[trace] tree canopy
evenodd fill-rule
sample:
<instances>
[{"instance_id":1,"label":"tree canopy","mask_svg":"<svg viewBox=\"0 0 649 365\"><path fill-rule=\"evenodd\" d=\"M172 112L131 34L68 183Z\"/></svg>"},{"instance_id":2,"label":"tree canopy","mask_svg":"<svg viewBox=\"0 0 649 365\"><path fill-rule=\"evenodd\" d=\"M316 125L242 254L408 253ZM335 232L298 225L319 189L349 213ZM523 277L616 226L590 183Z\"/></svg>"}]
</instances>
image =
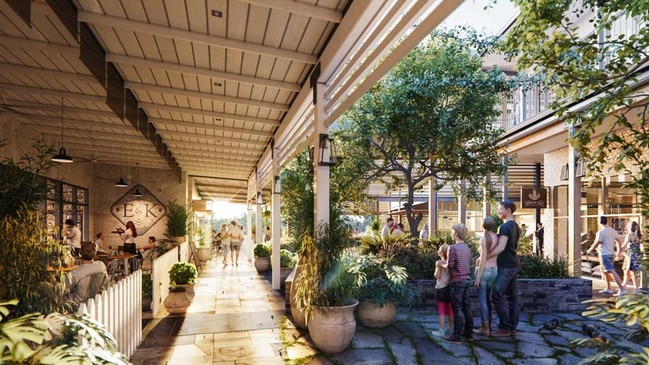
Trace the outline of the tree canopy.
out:
<instances>
[{"instance_id":1,"label":"tree canopy","mask_svg":"<svg viewBox=\"0 0 649 365\"><path fill-rule=\"evenodd\" d=\"M594 0L568 1L561 0L533 1L515 0L515 4L520 8L520 15L507 36L502 48L521 68L528 69L541 75L557 94L557 100L552 106L564 120L575 127L570 143L575 147L592 173L618 171L630 172L633 180L629 185L635 188L642 197L640 202L644 217L649 217L649 131L646 127L649 93L646 86L642 86L641 78L646 78L649 64L649 1L604 1ZM584 107L575 108L576 103L588 100Z\"/></svg>"},{"instance_id":2,"label":"tree canopy","mask_svg":"<svg viewBox=\"0 0 649 365\"><path fill-rule=\"evenodd\" d=\"M482 59L475 54L476 47L485 45L485 38L475 37L471 41L454 33L434 33L428 42L415 48L390 72L355 104L342 118L336 134L345 157L342 163L349 172L347 179L359 185L379 180L385 182L388 188L407 186L406 212L411 232L415 235L422 217L413 215L412 209L415 191L422 188L429 178L436 177L439 189L445 184L465 180L464 192L475 198L481 194L487 174L502 174L504 150L496 148L502 130L494 123L499 113L496 107L501 101L503 93L509 90L511 85L504 73L495 68L483 70Z\"/></svg>"}]
</instances>

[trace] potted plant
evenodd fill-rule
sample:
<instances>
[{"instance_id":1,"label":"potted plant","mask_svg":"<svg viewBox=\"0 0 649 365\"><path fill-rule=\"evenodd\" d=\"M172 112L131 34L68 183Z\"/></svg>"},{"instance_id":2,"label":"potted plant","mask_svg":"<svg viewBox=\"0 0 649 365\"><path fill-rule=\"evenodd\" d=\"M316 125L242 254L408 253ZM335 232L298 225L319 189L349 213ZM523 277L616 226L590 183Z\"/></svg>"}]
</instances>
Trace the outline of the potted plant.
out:
<instances>
[{"instance_id":1,"label":"potted plant","mask_svg":"<svg viewBox=\"0 0 649 365\"><path fill-rule=\"evenodd\" d=\"M2 346L1 362L11 364L36 364L45 363L54 364L73 363L96 364L112 364L125 365L130 364L127 357L119 352L117 341L103 325L86 315L50 313L46 316L36 313L30 313L20 317L11 319L11 307L18 305L18 299L0 303L0 342Z\"/></svg>"},{"instance_id":2,"label":"potted plant","mask_svg":"<svg viewBox=\"0 0 649 365\"><path fill-rule=\"evenodd\" d=\"M296 260L294 253L286 249L280 249L280 283L283 285L286 279L295 266Z\"/></svg>"},{"instance_id":3,"label":"potted plant","mask_svg":"<svg viewBox=\"0 0 649 365\"><path fill-rule=\"evenodd\" d=\"M333 224L331 230L325 222L319 224L314 240L307 236L303 241L299 254L301 268L295 292L295 301L298 308L304 311L306 322L311 338L316 346L323 352L331 354L342 352L350 343L356 330L356 322L354 318L354 310L358 303L356 297L358 289L357 282L357 275L349 269L354 258L350 255L345 253L345 248L350 245L349 236L349 229L338 220L332 220Z\"/></svg>"},{"instance_id":4,"label":"potted plant","mask_svg":"<svg viewBox=\"0 0 649 365\"><path fill-rule=\"evenodd\" d=\"M196 267L194 264L187 262L177 262L172 265L169 271L169 275L170 283L176 291L178 287L183 287L189 296L190 300L194 298L194 290L193 286L195 283L198 275Z\"/></svg>"},{"instance_id":5,"label":"potted plant","mask_svg":"<svg viewBox=\"0 0 649 365\"><path fill-rule=\"evenodd\" d=\"M196 238L195 240L197 249L197 253L198 257L201 262L205 262L211 259L212 251L211 242L208 241L208 237L209 233L208 231L209 227L205 225L201 225L197 232Z\"/></svg>"},{"instance_id":6,"label":"potted plant","mask_svg":"<svg viewBox=\"0 0 649 365\"><path fill-rule=\"evenodd\" d=\"M185 236L187 233L191 217L191 210L189 207L178 204L176 200L172 201L169 201L167 207L167 229L165 235L175 240L179 243L184 242Z\"/></svg>"},{"instance_id":7,"label":"potted plant","mask_svg":"<svg viewBox=\"0 0 649 365\"><path fill-rule=\"evenodd\" d=\"M270 266L270 258L271 252L269 247L264 244L257 244L254 248L253 252L254 254L255 260L254 264L257 272L261 273L266 271Z\"/></svg>"},{"instance_id":8,"label":"potted plant","mask_svg":"<svg viewBox=\"0 0 649 365\"><path fill-rule=\"evenodd\" d=\"M408 282L408 273L404 267L392 264L391 259L370 255L364 255L357 258L350 269L359 275L357 283L359 289L358 298L360 302L357 311L359 321L364 325L369 327L380 328L390 325L396 316L396 303L410 305L416 300L416 292L414 286Z\"/></svg>"},{"instance_id":9,"label":"potted plant","mask_svg":"<svg viewBox=\"0 0 649 365\"><path fill-rule=\"evenodd\" d=\"M164 302L165 310L170 314L181 314L186 312L188 308L191 304L191 300L187 294L186 287L182 286L170 286L168 295Z\"/></svg>"}]
</instances>

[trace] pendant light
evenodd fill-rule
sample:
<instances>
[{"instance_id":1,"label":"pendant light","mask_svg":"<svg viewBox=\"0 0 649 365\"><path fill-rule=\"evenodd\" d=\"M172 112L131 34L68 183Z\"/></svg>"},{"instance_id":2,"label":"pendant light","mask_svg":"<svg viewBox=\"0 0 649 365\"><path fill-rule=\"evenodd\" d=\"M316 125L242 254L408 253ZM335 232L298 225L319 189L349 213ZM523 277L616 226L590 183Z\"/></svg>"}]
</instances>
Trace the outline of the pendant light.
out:
<instances>
[{"instance_id":1,"label":"pendant light","mask_svg":"<svg viewBox=\"0 0 649 365\"><path fill-rule=\"evenodd\" d=\"M63 146L64 129L63 122L63 97L61 100L61 146L59 150L58 154L54 155L52 159L53 162L64 163L72 163L73 159L69 156L67 155L66 150Z\"/></svg>"},{"instance_id":2,"label":"pendant light","mask_svg":"<svg viewBox=\"0 0 649 365\"><path fill-rule=\"evenodd\" d=\"M138 198L143 196L144 195L140 192L139 187L136 187L136 189L133 195L134 197L138 197ZM136 163L136 184L139 180L139 163Z\"/></svg>"},{"instance_id":3,"label":"pendant light","mask_svg":"<svg viewBox=\"0 0 649 365\"><path fill-rule=\"evenodd\" d=\"M123 177L123 145L120 145L120 152L121 156L120 163L121 171L120 176L118 180L115 184L116 188L117 187L123 188L128 186Z\"/></svg>"}]
</instances>

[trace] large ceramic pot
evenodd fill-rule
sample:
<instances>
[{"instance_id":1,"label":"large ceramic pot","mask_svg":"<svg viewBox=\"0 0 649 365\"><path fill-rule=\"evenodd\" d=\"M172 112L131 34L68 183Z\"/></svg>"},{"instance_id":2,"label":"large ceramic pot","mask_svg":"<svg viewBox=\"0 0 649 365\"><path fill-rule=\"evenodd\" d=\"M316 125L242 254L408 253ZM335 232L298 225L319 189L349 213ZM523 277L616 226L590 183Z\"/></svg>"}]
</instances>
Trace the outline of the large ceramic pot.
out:
<instances>
[{"instance_id":1,"label":"large ceramic pot","mask_svg":"<svg viewBox=\"0 0 649 365\"><path fill-rule=\"evenodd\" d=\"M264 272L268 270L270 266L270 258L268 257L255 257L254 265L258 273L260 273Z\"/></svg>"},{"instance_id":2,"label":"large ceramic pot","mask_svg":"<svg viewBox=\"0 0 649 365\"><path fill-rule=\"evenodd\" d=\"M344 351L350 344L355 332L356 326L356 322L354 318L354 310L359 303L355 298L353 304L347 306L333 307L315 307L308 321L308 328L311 338L318 349L327 354L335 354Z\"/></svg>"},{"instance_id":3,"label":"large ceramic pot","mask_svg":"<svg viewBox=\"0 0 649 365\"><path fill-rule=\"evenodd\" d=\"M170 314L182 314L186 312L192 301L188 297L186 292L170 292L164 302L165 310Z\"/></svg>"},{"instance_id":4,"label":"large ceramic pot","mask_svg":"<svg viewBox=\"0 0 649 365\"><path fill-rule=\"evenodd\" d=\"M298 262L295 266L295 270L291 286L289 295L290 301L290 309L292 318L294 323L296 327L303 329L307 328L306 322L306 318L303 310L300 310L297 306L297 302L295 298L295 294L299 284L299 277L302 271L302 267Z\"/></svg>"},{"instance_id":5,"label":"large ceramic pot","mask_svg":"<svg viewBox=\"0 0 649 365\"><path fill-rule=\"evenodd\" d=\"M357 317L360 323L365 326L375 328L382 328L391 324L396 316L396 305L392 302L388 302L382 307L369 300L361 300L357 310Z\"/></svg>"},{"instance_id":6,"label":"large ceramic pot","mask_svg":"<svg viewBox=\"0 0 649 365\"><path fill-rule=\"evenodd\" d=\"M170 238L178 244L182 244L185 240L185 236L173 236Z\"/></svg>"},{"instance_id":7,"label":"large ceramic pot","mask_svg":"<svg viewBox=\"0 0 649 365\"><path fill-rule=\"evenodd\" d=\"M212 253L212 249L209 247L201 247L197 249L197 253L198 257L201 262L205 262L211 259Z\"/></svg>"},{"instance_id":8,"label":"large ceramic pot","mask_svg":"<svg viewBox=\"0 0 649 365\"><path fill-rule=\"evenodd\" d=\"M196 284L177 284L179 285L174 285L176 286L185 288L185 292L190 301L195 297L195 293L194 286Z\"/></svg>"}]
</instances>

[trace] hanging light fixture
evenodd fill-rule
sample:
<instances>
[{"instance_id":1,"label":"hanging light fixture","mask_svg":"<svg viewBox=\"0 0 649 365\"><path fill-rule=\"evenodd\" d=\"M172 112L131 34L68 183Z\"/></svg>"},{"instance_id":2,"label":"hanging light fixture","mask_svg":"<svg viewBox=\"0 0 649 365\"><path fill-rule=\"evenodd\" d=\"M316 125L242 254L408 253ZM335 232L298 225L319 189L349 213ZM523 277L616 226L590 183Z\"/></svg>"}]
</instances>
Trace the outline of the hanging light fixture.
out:
<instances>
[{"instance_id":1,"label":"hanging light fixture","mask_svg":"<svg viewBox=\"0 0 649 365\"><path fill-rule=\"evenodd\" d=\"M274 176L274 191L273 189L274 194L281 195L282 193L281 177L279 175L275 175L277 176Z\"/></svg>"},{"instance_id":2,"label":"hanging light fixture","mask_svg":"<svg viewBox=\"0 0 649 365\"><path fill-rule=\"evenodd\" d=\"M257 192L257 205L264 205L263 197L262 192Z\"/></svg>"},{"instance_id":3,"label":"hanging light fixture","mask_svg":"<svg viewBox=\"0 0 649 365\"><path fill-rule=\"evenodd\" d=\"M128 186L128 185L123 177L123 145L120 145L120 152L121 156L120 159L120 163L121 171L120 176L118 180L115 184L116 188L117 187L123 188Z\"/></svg>"},{"instance_id":4,"label":"hanging light fixture","mask_svg":"<svg viewBox=\"0 0 649 365\"><path fill-rule=\"evenodd\" d=\"M138 197L138 198L143 196L143 195L139 189L139 187L136 187L136 189L133 195L134 197ZM139 163L136 163L136 182L140 181L139 180Z\"/></svg>"},{"instance_id":5,"label":"hanging light fixture","mask_svg":"<svg viewBox=\"0 0 649 365\"><path fill-rule=\"evenodd\" d=\"M60 163L70 163L74 162L72 158L71 157L67 155L66 150L63 146L64 129L63 122L63 107L64 109L63 101L63 97L61 100L61 146L59 150L58 154L54 155L52 159L52 161Z\"/></svg>"},{"instance_id":6,"label":"hanging light fixture","mask_svg":"<svg viewBox=\"0 0 649 365\"><path fill-rule=\"evenodd\" d=\"M338 161L338 157L336 152L336 148L335 141L327 134L319 134L319 157L318 166L334 166Z\"/></svg>"}]
</instances>

